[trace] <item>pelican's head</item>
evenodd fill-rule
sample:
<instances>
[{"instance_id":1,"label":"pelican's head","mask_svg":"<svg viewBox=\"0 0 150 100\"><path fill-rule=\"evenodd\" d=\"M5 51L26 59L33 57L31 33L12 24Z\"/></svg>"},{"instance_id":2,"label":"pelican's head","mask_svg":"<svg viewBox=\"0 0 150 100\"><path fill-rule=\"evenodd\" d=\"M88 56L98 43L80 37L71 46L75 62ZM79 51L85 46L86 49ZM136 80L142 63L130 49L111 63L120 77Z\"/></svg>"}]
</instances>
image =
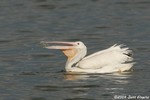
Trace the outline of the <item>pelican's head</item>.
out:
<instances>
[{"instance_id":1,"label":"pelican's head","mask_svg":"<svg viewBox=\"0 0 150 100\"><path fill-rule=\"evenodd\" d=\"M76 60L73 62L76 62L83 58L86 54L87 53L87 49L85 45L84 46L83 42L79 41L75 42L67 42L57 41L53 41L51 42L42 42L45 44L55 44L52 46L48 46L45 48L52 49L58 49L62 51L68 58L68 61Z\"/></svg>"}]
</instances>

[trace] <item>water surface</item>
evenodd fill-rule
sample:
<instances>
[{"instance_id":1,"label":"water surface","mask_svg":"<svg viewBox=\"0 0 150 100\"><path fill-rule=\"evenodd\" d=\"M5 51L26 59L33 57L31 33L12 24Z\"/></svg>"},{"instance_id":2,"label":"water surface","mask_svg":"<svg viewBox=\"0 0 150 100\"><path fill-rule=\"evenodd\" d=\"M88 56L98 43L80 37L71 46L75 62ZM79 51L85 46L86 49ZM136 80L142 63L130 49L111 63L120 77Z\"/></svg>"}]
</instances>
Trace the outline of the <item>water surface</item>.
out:
<instances>
[{"instance_id":1,"label":"water surface","mask_svg":"<svg viewBox=\"0 0 150 100\"><path fill-rule=\"evenodd\" d=\"M0 100L114 100L116 96L150 96L150 90L149 86L150 82L150 59L149 55L150 49L150 21L150 4L149 0L106 0L35 0L1 0L0 3L0 75ZM76 41L78 40L83 41L88 48L88 54L107 48L116 43L120 44L125 44L133 50L135 60L137 63L134 67L133 71L129 73L118 74L94 75L69 75L65 74L64 69L66 59L60 51L54 50L46 50L39 42L44 40L55 41L53 40L70 41Z\"/></svg>"}]
</instances>

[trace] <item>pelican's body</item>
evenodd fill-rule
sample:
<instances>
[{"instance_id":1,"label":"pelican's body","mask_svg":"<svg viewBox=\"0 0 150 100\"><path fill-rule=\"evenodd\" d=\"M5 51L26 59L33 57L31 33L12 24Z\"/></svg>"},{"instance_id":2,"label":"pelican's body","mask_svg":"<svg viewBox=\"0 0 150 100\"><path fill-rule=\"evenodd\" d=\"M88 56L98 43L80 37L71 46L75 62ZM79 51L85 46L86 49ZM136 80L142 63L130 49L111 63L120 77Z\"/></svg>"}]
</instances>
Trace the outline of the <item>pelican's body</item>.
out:
<instances>
[{"instance_id":1,"label":"pelican's body","mask_svg":"<svg viewBox=\"0 0 150 100\"><path fill-rule=\"evenodd\" d=\"M67 72L71 72L88 73L111 73L121 71L121 72L130 70L132 67L134 63L133 62L132 63L133 59L131 56L131 50L128 49L130 48L124 47L123 49L122 45L114 45L111 47L107 49L100 51L97 52L90 55L86 57L87 49L85 45L81 42L80 41L76 42L58 42L54 41L56 42L45 42L43 43L60 44L64 44L64 47L63 45L59 46L49 46L45 48L52 49L58 49L62 50L64 54L68 57L65 68Z\"/></svg>"}]
</instances>

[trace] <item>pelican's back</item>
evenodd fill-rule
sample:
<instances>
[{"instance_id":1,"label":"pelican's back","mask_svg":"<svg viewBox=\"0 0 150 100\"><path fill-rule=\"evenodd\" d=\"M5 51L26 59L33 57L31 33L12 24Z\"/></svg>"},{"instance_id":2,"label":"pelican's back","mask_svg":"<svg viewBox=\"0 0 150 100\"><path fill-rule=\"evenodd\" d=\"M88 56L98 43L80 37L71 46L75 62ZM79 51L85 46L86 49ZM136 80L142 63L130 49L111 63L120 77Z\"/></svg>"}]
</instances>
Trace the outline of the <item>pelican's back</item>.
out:
<instances>
[{"instance_id":1,"label":"pelican's back","mask_svg":"<svg viewBox=\"0 0 150 100\"><path fill-rule=\"evenodd\" d=\"M80 68L85 69L103 69L105 67L111 67L111 69L117 68L115 67L121 67L120 64L124 64L128 62L134 61L132 60L134 59L130 56L132 51L130 50L128 50L130 49L126 47L122 47L122 45L113 45L113 46L109 48L95 53L86 57L79 62L77 66ZM131 64L133 65L132 62ZM127 63L129 64L131 63ZM114 68L112 68L113 66Z\"/></svg>"}]
</instances>

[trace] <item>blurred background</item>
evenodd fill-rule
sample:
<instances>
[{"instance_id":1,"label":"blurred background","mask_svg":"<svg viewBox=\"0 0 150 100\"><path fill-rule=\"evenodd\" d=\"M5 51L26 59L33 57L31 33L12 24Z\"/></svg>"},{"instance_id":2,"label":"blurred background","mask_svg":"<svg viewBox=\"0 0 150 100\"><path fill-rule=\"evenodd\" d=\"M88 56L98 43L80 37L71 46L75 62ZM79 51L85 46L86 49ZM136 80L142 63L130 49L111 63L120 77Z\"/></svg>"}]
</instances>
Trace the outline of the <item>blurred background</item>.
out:
<instances>
[{"instance_id":1,"label":"blurred background","mask_svg":"<svg viewBox=\"0 0 150 100\"><path fill-rule=\"evenodd\" d=\"M150 82L149 76L150 66L150 54L149 56L150 48L150 1L148 0L1 0L0 3L0 99L3 100L101 100L115 100L114 95L124 95L126 96L131 95L136 96L140 95L145 96L150 96L150 90L149 86ZM39 43L42 41L83 41L88 48L88 54L107 48L114 44L125 44L133 51L136 64L133 69L135 69L131 73L107 75L67 75L63 72L66 59L60 51L54 50L47 50Z\"/></svg>"}]
</instances>

